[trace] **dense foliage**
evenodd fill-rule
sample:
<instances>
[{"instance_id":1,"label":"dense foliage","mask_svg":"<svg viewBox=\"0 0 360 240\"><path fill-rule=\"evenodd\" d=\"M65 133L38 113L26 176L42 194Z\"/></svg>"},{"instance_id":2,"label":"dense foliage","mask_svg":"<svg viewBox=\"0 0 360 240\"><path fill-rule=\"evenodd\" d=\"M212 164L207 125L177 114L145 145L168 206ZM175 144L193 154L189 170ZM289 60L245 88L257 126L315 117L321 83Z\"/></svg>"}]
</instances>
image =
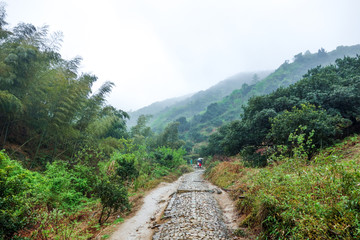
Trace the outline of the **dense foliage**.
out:
<instances>
[{"instance_id":1,"label":"dense foliage","mask_svg":"<svg viewBox=\"0 0 360 240\"><path fill-rule=\"evenodd\" d=\"M287 61L283 64L271 74L262 80L249 84L245 84L239 89L234 91L217 103L216 107L212 106L208 106L206 112L196 115L191 119L189 120L191 127L185 137L193 142L200 142L206 140L208 135L216 128L235 120L239 119L244 112L242 106L247 104L248 100L253 97L268 94L281 87L284 88L300 80L304 74L306 74L309 69L314 68L320 65L324 66L335 63L336 59L346 56L350 56L354 57L360 53L360 45L356 45L348 47L339 46L336 50L329 52L325 52L325 50L321 49L316 53L311 54L308 50L305 54L300 53L294 56L294 60L291 63Z\"/></svg>"},{"instance_id":2,"label":"dense foliage","mask_svg":"<svg viewBox=\"0 0 360 240\"><path fill-rule=\"evenodd\" d=\"M314 156L311 162L307 161L306 144L303 134L295 134L291 137L297 146L292 149L295 154L291 157L284 151L279 154L271 156L272 161L271 165L265 168L247 168L240 159L232 159L226 162L214 161L211 168L207 169L209 179L219 186L229 189L237 203L237 207L242 217L241 223L237 233L244 236L251 234L251 229L259 233L258 239L358 239L360 230L359 217L360 213L359 204L359 189L360 173L358 167L360 159L359 150L359 137L355 136L322 151Z\"/></svg>"},{"instance_id":3,"label":"dense foliage","mask_svg":"<svg viewBox=\"0 0 360 240\"><path fill-rule=\"evenodd\" d=\"M79 72L81 57L70 60L63 59L60 54L61 33L48 34L48 26L38 28L30 24L21 23L12 29L6 29L5 10L1 7L0 12L0 148L5 150L0 150L0 239L24 238L39 239L88 239L101 229L104 223L108 222L114 214L123 216L130 210L132 203L129 197L138 194L140 189L147 189L154 186L164 177L172 174L176 176L188 170L183 159L185 152L182 148L183 142L179 139L177 124L169 124L162 132L155 134L147 125L147 116L140 117L138 123L129 131L126 126L127 113L105 103L106 96L111 90L113 83L107 81L94 94L91 87L97 79L94 75Z\"/></svg>"},{"instance_id":4,"label":"dense foliage","mask_svg":"<svg viewBox=\"0 0 360 240\"><path fill-rule=\"evenodd\" d=\"M48 35L47 27L37 28L30 24L19 24L2 42L0 46L1 55L0 60L0 125L1 133L0 138L1 146L5 148L8 141L14 144L18 144L27 149L33 161L30 166L32 168L36 166L44 167L46 162L62 155L71 157L85 145L90 145L99 140L107 137L111 134L122 138L125 127L124 119L128 117L126 113L109 106L104 106L106 93L110 92L113 83L106 82L96 93L91 95L91 86L96 81L96 77L88 74L78 74L79 57L69 61L63 60L57 50L61 41L60 34Z\"/></svg>"},{"instance_id":5,"label":"dense foliage","mask_svg":"<svg viewBox=\"0 0 360 240\"><path fill-rule=\"evenodd\" d=\"M316 149L331 144L337 137L341 137L341 135L358 129L359 125L358 121L360 113L359 99L360 93L360 56L354 58L346 57L342 59L338 59L334 65L323 67L319 67L309 70L302 80L286 88L281 88L268 95L252 97L244 108L243 118L221 127L217 133L213 134L210 138L208 147L204 149L206 154L219 154L234 155L240 152L245 148L250 146L253 147L254 152L265 147L276 145L289 145L288 136L292 133L301 125L305 127L303 130L307 135L314 130L313 141Z\"/></svg>"}]
</instances>

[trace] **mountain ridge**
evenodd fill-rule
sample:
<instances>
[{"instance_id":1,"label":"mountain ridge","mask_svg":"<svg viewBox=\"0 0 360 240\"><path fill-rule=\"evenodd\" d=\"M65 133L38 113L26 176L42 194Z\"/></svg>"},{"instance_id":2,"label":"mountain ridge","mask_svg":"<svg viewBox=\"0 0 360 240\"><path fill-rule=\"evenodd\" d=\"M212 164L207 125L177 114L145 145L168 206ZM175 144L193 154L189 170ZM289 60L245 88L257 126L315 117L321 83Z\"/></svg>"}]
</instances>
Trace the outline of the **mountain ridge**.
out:
<instances>
[{"instance_id":1,"label":"mountain ridge","mask_svg":"<svg viewBox=\"0 0 360 240\"><path fill-rule=\"evenodd\" d=\"M271 70L264 70L260 71L241 72L233 75L221 81L205 90L202 90L195 93L154 103L148 106L129 113L130 119L127 126L131 127L135 125L137 118L141 115L153 115L149 122L150 126L156 131L160 131L165 127L168 122L174 121L180 117L191 117L194 115L206 110L206 106L212 103L220 100L234 90L241 87L245 83L251 83L255 75L257 79L262 79L273 71Z\"/></svg>"},{"instance_id":2,"label":"mountain ridge","mask_svg":"<svg viewBox=\"0 0 360 240\"><path fill-rule=\"evenodd\" d=\"M130 116L130 118L127 122L127 126L131 127L135 125L137 120L140 115L151 115L155 114L164 109L185 99L190 97L196 93L190 93L185 95L181 96L158 101L155 102L134 111L127 112Z\"/></svg>"},{"instance_id":3,"label":"mountain ridge","mask_svg":"<svg viewBox=\"0 0 360 240\"><path fill-rule=\"evenodd\" d=\"M320 65L327 66L325 65L334 64L336 59L346 56L354 56L360 54L360 44L356 45L350 46L339 46L333 51L327 52L322 48L316 53L311 53L307 50L304 54L302 53L296 54L293 61L291 63L287 60L272 73L265 78L252 85L245 84L239 89L234 90L233 92L219 101L208 106L206 111L193 116L189 121L184 121L180 124L187 124L186 128L180 125L178 129L187 129L181 133L182 139L195 143L199 143L206 140L207 137L218 127L226 123L240 118L243 111L242 106L246 104L249 99L254 96L263 95L270 93L280 87L286 87L296 82L301 79L303 75L307 73L307 71Z\"/></svg>"}]
</instances>

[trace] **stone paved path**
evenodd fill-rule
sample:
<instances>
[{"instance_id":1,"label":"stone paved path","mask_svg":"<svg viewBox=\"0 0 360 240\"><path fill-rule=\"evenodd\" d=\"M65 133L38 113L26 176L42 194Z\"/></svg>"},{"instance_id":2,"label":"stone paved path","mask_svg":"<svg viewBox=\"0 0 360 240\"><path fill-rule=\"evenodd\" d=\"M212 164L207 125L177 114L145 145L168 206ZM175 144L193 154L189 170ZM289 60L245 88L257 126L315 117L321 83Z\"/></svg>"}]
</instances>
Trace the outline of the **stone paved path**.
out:
<instances>
[{"instance_id":1,"label":"stone paved path","mask_svg":"<svg viewBox=\"0 0 360 240\"><path fill-rule=\"evenodd\" d=\"M174 240L179 239L229 239L229 234L225 224L224 223L221 211L218 204L213 195L213 190L210 190L208 184L202 179L203 170L196 170L196 171L185 176L176 193L172 197L164 213L163 221L158 230L153 236L153 240L163 240L170 239Z\"/></svg>"}]
</instances>

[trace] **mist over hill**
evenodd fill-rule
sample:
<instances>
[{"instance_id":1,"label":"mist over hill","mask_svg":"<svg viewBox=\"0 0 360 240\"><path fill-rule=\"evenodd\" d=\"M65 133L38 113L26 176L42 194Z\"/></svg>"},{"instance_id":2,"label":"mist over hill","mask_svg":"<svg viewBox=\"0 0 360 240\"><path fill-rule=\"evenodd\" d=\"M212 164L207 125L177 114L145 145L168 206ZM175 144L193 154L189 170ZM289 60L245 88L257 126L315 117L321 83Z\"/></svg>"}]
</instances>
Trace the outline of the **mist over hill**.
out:
<instances>
[{"instance_id":1,"label":"mist over hill","mask_svg":"<svg viewBox=\"0 0 360 240\"><path fill-rule=\"evenodd\" d=\"M138 109L139 110L129 112L130 118L127 122L127 126L131 127L135 125L139 116L144 115L154 115L165 109L182 101L186 99L191 97L193 94L189 94L182 96L168 99L161 101L156 102L142 108Z\"/></svg>"},{"instance_id":2,"label":"mist over hill","mask_svg":"<svg viewBox=\"0 0 360 240\"><path fill-rule=\"evenodd\" d=\"M352 46L339 46L334 50L329 52L322 48L314 53L307 51L296 54L291 61L286 60L274 71L263 71L239 73L222 81L206 90L187 96L170 99L152 104L146 107L130 113L131 120L127 123L129 128L135 125L138 117L142 115L151 115L147 123L154 132L160 132L171 123L178 122L179 137L186 142L186 149L190 150L199 143L206 142L209 136L218 128L225 124L235 120L240 119L243 112L243 108L251 97L268 94L281 87L286 87L295 83L301 79L309 70L318 66L325 66L334 64L336 59L342 58L345 56L353 57L360 53L360 45Z\"/></svg>"},{"instance_id":3,"label":"mist over hill","mask_svg":"<svg viewBox=\"0 0 360 240\"><path fill-rule=\"evenodd\" d=\"M322 48L315 53L311 53L308 51L296 54L291 62L287 60L272 73L265 78L253 84L245 84L239 89L234 90L233 92L219 101L211 104L207 107L206 111L193 116L193 117L181 122L180 128L181 129L187 129L182 134L183 139L187 140L193 143L198 143L206 140L209 135L217 128L226 123L240 118L243 111L242 105L243 107L251 97L268 94L281 87L286 87L299 81L309 70L318 66L326 66L335 63L335 60L346 56L353 57L360 54L360 45L355 45L353 46L338 46L335 50L328 52ZM189 126L185 128L181 125Z\"/></svg>"},{"instance_id":4,"label":"mist over hill","mask_svg":"<svg viewBox=\"0 0 360 240\"><path fill-rule=\"evenodd\" d=\"M241 88L243 84L250 84L260 80L269 75L272 71L259 71L257 72L244 72L236 74L222 81L206 90L200 91L196 93L186 95L181 97L173 98L162 101L156 102L150 105L129 113L130 119L128 122L128 128L134 126L139 116L144 115L152 115L149 124L156 131L161 131L166 125L166 124L179 118L184 116L189 118L196 114L206 110L206 107L210 104L220 100L235 90Z\"/></svg>"}]
</instances>

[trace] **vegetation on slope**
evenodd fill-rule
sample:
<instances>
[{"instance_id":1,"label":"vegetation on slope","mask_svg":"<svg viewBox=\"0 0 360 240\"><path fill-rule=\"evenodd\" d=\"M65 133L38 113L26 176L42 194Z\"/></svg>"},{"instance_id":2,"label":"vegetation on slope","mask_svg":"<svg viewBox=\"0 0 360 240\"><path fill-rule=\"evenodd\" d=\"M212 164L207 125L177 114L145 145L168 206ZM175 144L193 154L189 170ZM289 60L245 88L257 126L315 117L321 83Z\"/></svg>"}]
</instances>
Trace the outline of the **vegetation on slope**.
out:
<instances>
[{"instance_id":1,"label":"vegetation on slope","mask_svg":"<svg viewBox=\"0 0 360 240\"><path fill-rule=\"evenodd\" d=\"M325 52L325 50L321 49L316 53L312 54L308 51L304 54L300 53L296 55L291 63L287 61L283 64L271 74L260 81L256 81L252 83L243 84L241 88L235 90L229 95L225 97L221 100L208 105L205 111L197 114L191 117L186 116L186 121L179 117L178 121L182 120L180 125L188 126L185 131L181 133L181 137L191 145L208 140L208 136L216 129L221 126L232 121L240 119L243 112L244 114L242 106L246 105L248 101L251 97L268 94L280 87L286 87L300 80L304 74L306 74L309 69L314 68L320 65L325 66L330 64L334 64L336 59L346 56L351 56L353 57L360 52L360 45L346 47L341 45L331 52Z\"/></svg>"},{"instance_id":2,"label":"vegetation on slope","mask_svg":"<svg viewBox=\"0 0 360 240\"><path fill-rule=\"evenodd\" d=\"M96 76L78 72L80 59L64 60L59 53L61 33L49 34L47 27L37 28L30 24L21 23L12 29L6 29L5 10L1 7L0 12L0 149L0 184L0 239L90 239L106 225L119 222L131 208L133 199L140 195L143 190L153 187L163 178L172 175L178 175L189 170L185 165L183 143L178 137L177 124L169 124L162 133L155 134L143 124L147 121L139 121L129 132L124 121L129 117L127 113L106 104L105 98L113 86L112 82L107 82L94 94L91 90L92 84L97 80ZM116 221L113 216L120 216Z\"/></svg>"},{"instance_id":3,"label":"vegetation on slope","mask_svg":"<svg viewBox=\"0 0 360 240\"><path fill-rule=\"evenodd\" d=\"M137 117L141 115L153 115L149 122L150 127L156 132L162 131L166 125L182 117L189 118L206 110L206 107L212 103L220 100L229 94L234 90L240 88L244 84L249 84L255 81L257 81L267 76L271 72L267 71L240 73L222 81L214 86L206 90L198 92L184 99L173 99L158 103L153 104L147 107L138 110L130 114L131 118L136 118L132 120L132 122L136 121ZM170 100L174 104L167 104ZM158 108L163 104L165 104L163 108ZM133 126L130 123L129 126Z\"/></svg>"},{"instance_id":4,"label":"vegetation on slope","mask_svg":"<svg viewBox=\"0 0 360 240\"><path fill-rule=\"evenodd\" d=\"M299 145L294 149L292 158L286 153L271 156L271 164L265 168L254 168L246 167L246 162L238 158L233 158L227 162L214 161L207 170L207 176L214 183L229 190L236 201L238 210L241 215L241 221L239 233L245 233L247 228L258 233L261 239L358 239L360 231L359 217L360 213L359 202L360 190L359 186L360 174L358 167L360 160L360 140L358 136L349 137L344 141L321 151L309 161L307 154L303 147L307 144L301 140L301 135L296 135L296 141Z\"/></svg>"},{"instance_id":5,"label":"vegetation on slope","mask_svg":"<svg viewBox=\"0 0 360 240\"><path fill-rule=\"evenodd\" d=\"M251 229L258 233L261 239L356 239L360 238L359 209L360 180L359 161L360 138L355 134L359 132L360 105L360 56L337 59L334 65L319 67L309 70L302 80L286 88L281 88L268 95L252 97L244 110L244 114L242 119L221 127L218 132L212 135L204 153L224 155L238 155L229 161L221 162L214 157L207 170L208 178L220 186L232 191L239 211L242 215L240 227L238 234L244 234L246 228ZM338 139L353 135L342 142Z\"/></svg>"},{"instance_id":6,"label":"vegetation on slope","mask_svg":"<svg viewBox=\"0 0 360 240\"><path fill-rule=\"evenodd\" d=\"M314 68L307 73L302 80L286 88L281 88L270 94L262 96L257 96L250 99L248 105L244 107L244 114L242 120L238 120L221 127L218 132L211 135L209 144L204 150L204 154L217 154L234 155L242 151L258 158L260 165L266 165L266 154L259 150L277 145L285 145L290 147L291 143L287 138L297 130L306 134L306 139L312 134L313 145L315 149L331 144L335 139L359 129L360 80L360 55L354 58L348 57L338 59L334 65Z\"/></svg>"},{"instance_id":7,"label":"vegetation on slope","mask_svg":"<svg viewBox=\"0 0 360 240\"><path fill-rule=\"evenodd\" d=\"M150 115L154 117L155 116L166 109L179 103L192 96L193 94L183 96L169 99L153 103L148 106L142 108L135 111L129 111L130 119L127 120L127 126L131 128L131 127L135 126L139 117L143 115L147 116Z\"/></svg>"},{"instance_id":8,"label":"vegetation on slope","mask_svg":"<svg viewBox=\"0 0 360 240\"><path fill-rule=\"evenodd\" d=\"M31 239L87 239L91 237L103 227L113 223L118 223L129 211L133 204L130 199L134 199L145 190L155 186L166 176L173 174L179 175L189 170L184 164L183 157L184 151L162 147L148 153L142 148L125 153L120 151L115 152L108 160L99 162L98 166L92 167L85 161L86 157L77 159L80 162L74 165L60 159L47 164L45 171L39 172L27 170L17 161L11 160L4 151L0 151L0 202L1 206L0 219L0 239L22 238L27 237ZM127 143L126 147L131 148L136 146ZM123 217L119 219L110 216L114 215Z\"/></svg>"}]
</instances>

